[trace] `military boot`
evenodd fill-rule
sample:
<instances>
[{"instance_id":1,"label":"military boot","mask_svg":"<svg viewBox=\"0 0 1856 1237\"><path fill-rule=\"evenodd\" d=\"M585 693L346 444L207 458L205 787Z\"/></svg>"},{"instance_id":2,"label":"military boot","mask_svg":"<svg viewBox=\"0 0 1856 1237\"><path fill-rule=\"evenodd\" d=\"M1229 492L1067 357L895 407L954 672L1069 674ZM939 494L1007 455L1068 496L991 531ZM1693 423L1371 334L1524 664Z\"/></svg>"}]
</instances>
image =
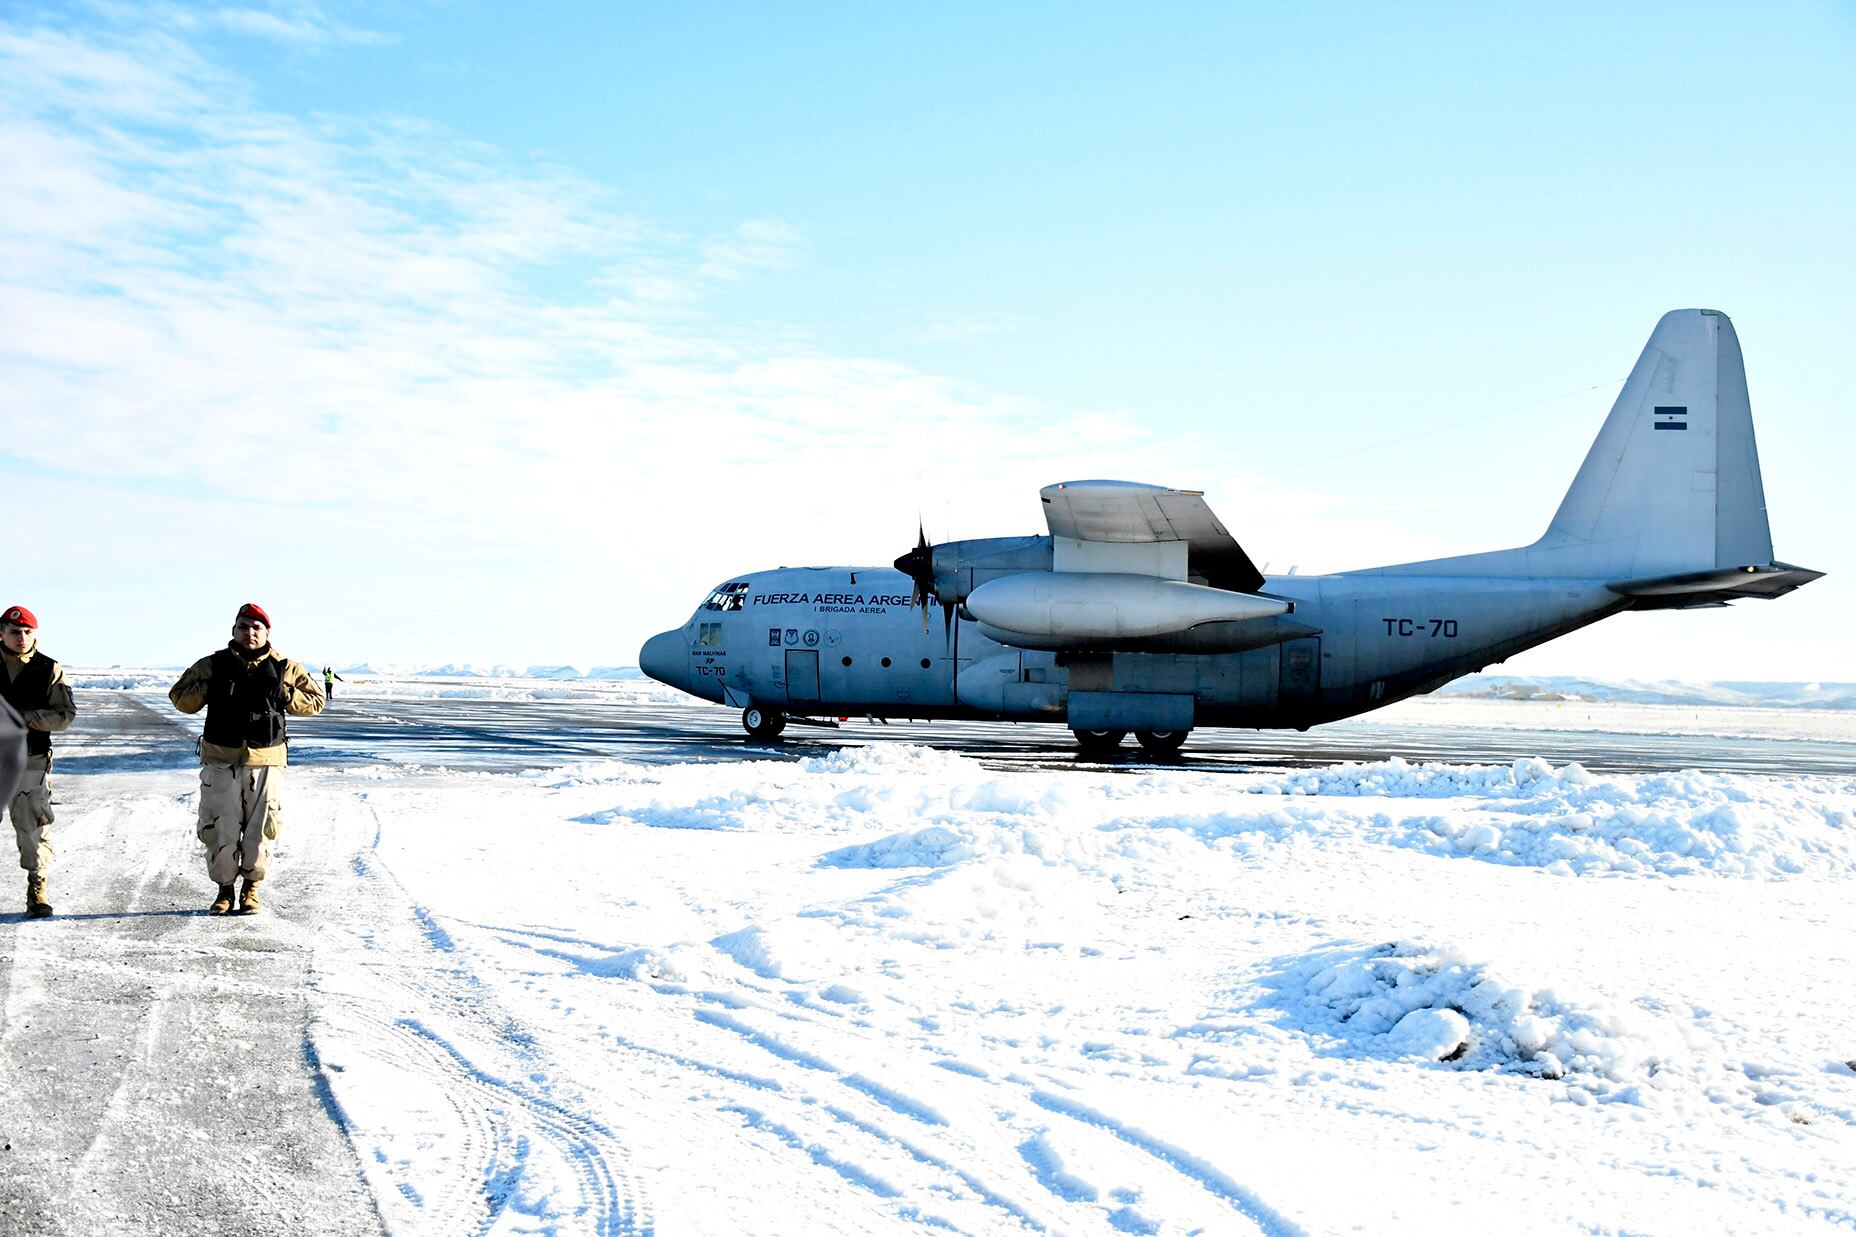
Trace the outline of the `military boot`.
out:
<instances>
[{"instance_id":1,"label":"military boot","mask_svg":"<svg viewBox=\"0 0 1856 1237\"><path fill-rule=\"evenodd\" d=\"M261 905L258 894L258 881L247 877L243 883L243 887L239 903L239 914L253 914L261 911Z\"/></svg>"},{"instance_id":2,"label":"military boot","mask_svg":"<svg viewBox=\"0 0 1856 1237\"><path fill-rule=\"evenodd\" d=\"M53 908L46 899L47 885L45 876L35 871L28 873L26 895L28 916L32 918L43 918L53 915Z\"/></svg>"},{"instance_id":3,"label":"military boot","mask_svg":"<svg viewBox=\"0 0 1856 1237\"><path fill-rule=\"evenodd\" d=\"M235 890L233 884L227 883L218 885L216 898L209 908L209 913L216 915L224 915L230 911L235 897Z\"/></svg>"}]
</instances>

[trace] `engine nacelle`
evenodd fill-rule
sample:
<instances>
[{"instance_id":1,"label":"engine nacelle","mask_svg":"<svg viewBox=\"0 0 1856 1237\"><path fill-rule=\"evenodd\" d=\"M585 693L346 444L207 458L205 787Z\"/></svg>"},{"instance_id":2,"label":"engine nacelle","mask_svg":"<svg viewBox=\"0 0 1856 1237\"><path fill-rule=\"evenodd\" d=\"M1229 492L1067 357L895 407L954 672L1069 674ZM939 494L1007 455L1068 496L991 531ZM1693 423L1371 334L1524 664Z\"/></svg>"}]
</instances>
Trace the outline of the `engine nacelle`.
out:
<instances>
[{"instance_id":1,"label":"engine nacelle","mask_svg":"<svg viewBox=\"0 0 1856 1237\"><path fill-rule=\"evenodd\" d=\"M978 585L997 579L1026 572L1049 573L1053 560L1052 542L1049 536L1003 537L944 542L932 547L931 558L935 597L945 605L960 605Z\"/></svg>"},{"instance_id":2,"label":"engine nacelle","mask_svg":"<svg viewBox=\"0 0 1856 1237\"><path fill-rule=\"evenodd\" d=\"M1246 623L1292 613L1293 603L1272 597L1226 591L1166 578L1110 573L1030 572L993 579L974 588L965 600L966 611L986 627L1039 640L1119 642L1168 636L1207 623Z\"/></svg>"},{"instance_id":3,"label":"engine nacelle","mask_svg":"<svg viewBox=\"0 0 1856 1237\"><path fill-rule=\"evenodd\" d=\"M1155 637L1110 639L1069 636L1035 636L1003 629L982 623L977 624L979 633L1000 644L1019 649L1064 653L1124 653L1218 655L1245 652L1321 634L1321 630L1284 615L1238 622L1213 622Z\"/></svg>"}]
</instances>

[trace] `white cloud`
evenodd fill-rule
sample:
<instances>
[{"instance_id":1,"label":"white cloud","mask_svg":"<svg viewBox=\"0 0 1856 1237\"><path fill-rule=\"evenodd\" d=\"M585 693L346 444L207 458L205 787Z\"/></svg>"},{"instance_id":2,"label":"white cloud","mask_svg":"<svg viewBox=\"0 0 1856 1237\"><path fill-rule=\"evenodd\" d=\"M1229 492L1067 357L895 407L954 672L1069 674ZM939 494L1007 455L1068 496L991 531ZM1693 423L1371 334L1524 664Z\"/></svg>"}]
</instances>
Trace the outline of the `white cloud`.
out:
<instances>
[{"instance_id":1,"label":"white cloud","mask_svg":"<svg viewBox=\"0 0 1856 1237\"><path fill-rule=\"evenodd\" d=\"M213 23L235 32L280 42L322 46L335 43L376 44L391 42L391 37L381 33L352 27L332 20L317 6L309 4L285 4L268 8L224 7L208 11L208 19Z\"/></svg>"},{"instance_id":2,"label":"white cloud","mask_svg":"<svg viewBox=\"0 0 1856 1237\"><path fill-rule=\"evenodd\" d=\"M784 269L793 263L799 250L800 235L796 228L777 220L749 220L741 224L732 236L706 243L703 247L704 259L699 272L707 280L734 280L755 271Z\"/></svg>"},{"instance_id":3,"label":"white cloud","mask_svg":"<svg viewBox=\"0 0 1856 1237\"><path fill-rule=\"evenodd\" d=\"M285 44L316 48L342 44L377 45L395 42L392 35L349 26L330 17L319 5L299 1L244 6L164 3L126 4L110 0L90 0L89 9L121 25L167 31L188 37L222 30L238 35Z\"/></svg>"},{"instance_id":4,"label":"white cloud","mask_svg":"<svg viewBox=\"0 0 1856 1237\"><path fill-rule=\"evenodd\" d=\"M313 560L335 554L349 583L367 582L370 612L418 608L492 558L503 586L569 610L591 595L612 613L598 649L560 646L561 632L534 633L537 654L624 656L645 631L675 621L712 576L798 558L886 562L912 540L914 512L960 494L947 534L1036 530L1035 486L1059 477L1098 473L1105 446L1129 473L1158 476L1176 455L1113 415L1072 416L878 360L839 357L712 321L703 303L712 288L791 267L803 254L799 229L779 220L748 218L720 236L690 237L630 214L603 188L571 172L522 162L413 120L288 117L254 108L248 90L159 27L103 37L12 27L0 40L0 350L8 457L45 489L47 506L86 517L52 522L43 536L96 577L188 579L203 546L272 538ZM449 656L491 653L462 628L446 633ZM157 518L164 523L99 540L94 530ZM356 632L329 635L361 654Z\"/></svg>"},{"instance_id":5,"label":"white cloud","mask_svg":"<svg viewBox=\"0 0 1856 1237\"><path fill-rule=\"evenodd\" d=\"M1014 333L1024 329L1023 318L1007 315L956 314L937 314L928 319L915 334L917 342L936 344L969 344L998 335Z\"/></svg>"}]
</instances>

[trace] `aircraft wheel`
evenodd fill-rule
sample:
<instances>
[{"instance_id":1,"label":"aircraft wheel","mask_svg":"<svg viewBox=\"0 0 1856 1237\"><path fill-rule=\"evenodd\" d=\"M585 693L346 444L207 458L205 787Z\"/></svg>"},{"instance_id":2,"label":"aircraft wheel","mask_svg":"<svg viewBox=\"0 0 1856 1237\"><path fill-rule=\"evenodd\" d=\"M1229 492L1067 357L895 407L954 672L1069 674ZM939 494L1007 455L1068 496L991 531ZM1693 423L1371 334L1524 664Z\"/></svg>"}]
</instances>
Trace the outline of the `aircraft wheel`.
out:
<instances>
[{"instance_id":1,"label":"aircraft wheel","mask_svg":"<svg viewBox=\"0 0 1856 1237\"><path fill-rule=\"evenodd\" d=\"M1139 731L1136 736L1139 744L1143 750L1152 755L1171 755L1177 753L1190 733L1187 729L1169 731Z\"/></svg>"},{"instance_id":2,"label":"aircraft wheel","mask_svg":"<svg viewBox=\"0 0 1856 1237\"><path fill-rule=\"evenodd\" d=\"M1085 753L1096 754L1112 752L1120 747L1127 734L1126 730L1089 730L1073 728L1073 734L1078 744Z\"/></svg>"},{"instance_id":3,"label":"aircraft wheel","mask_svg":"<svg viewBox=\"0 0 1856 1237\"><path fill-rule=\"evenodd\" d=\"M749 737L760 739L770 739L779 736L785 728L787 719L784 714L776 710L763 709L757 706L750 706L742 712L742 723Z\"/></svg>"}]
</instances>

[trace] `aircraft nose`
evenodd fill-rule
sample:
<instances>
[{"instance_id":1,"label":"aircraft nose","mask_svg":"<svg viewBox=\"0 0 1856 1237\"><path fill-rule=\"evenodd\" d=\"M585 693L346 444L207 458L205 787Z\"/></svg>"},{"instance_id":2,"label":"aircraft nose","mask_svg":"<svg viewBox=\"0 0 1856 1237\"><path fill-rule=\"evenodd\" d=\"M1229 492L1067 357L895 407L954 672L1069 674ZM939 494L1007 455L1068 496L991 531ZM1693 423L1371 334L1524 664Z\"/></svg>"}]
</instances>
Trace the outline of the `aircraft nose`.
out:
<instances>
[{"instance_id":1,"label":"aircraft nose","mask_svg":"<svg viewBox=\"0 0 1856 1237\"><path fill-rule=\"evenodd\" d=\"M686 690L686 682L688 675L688 648L680 629L657 634L646 641L639 653L639 668L644 674L667 685Z\"/></svg>"}]
</instances>

